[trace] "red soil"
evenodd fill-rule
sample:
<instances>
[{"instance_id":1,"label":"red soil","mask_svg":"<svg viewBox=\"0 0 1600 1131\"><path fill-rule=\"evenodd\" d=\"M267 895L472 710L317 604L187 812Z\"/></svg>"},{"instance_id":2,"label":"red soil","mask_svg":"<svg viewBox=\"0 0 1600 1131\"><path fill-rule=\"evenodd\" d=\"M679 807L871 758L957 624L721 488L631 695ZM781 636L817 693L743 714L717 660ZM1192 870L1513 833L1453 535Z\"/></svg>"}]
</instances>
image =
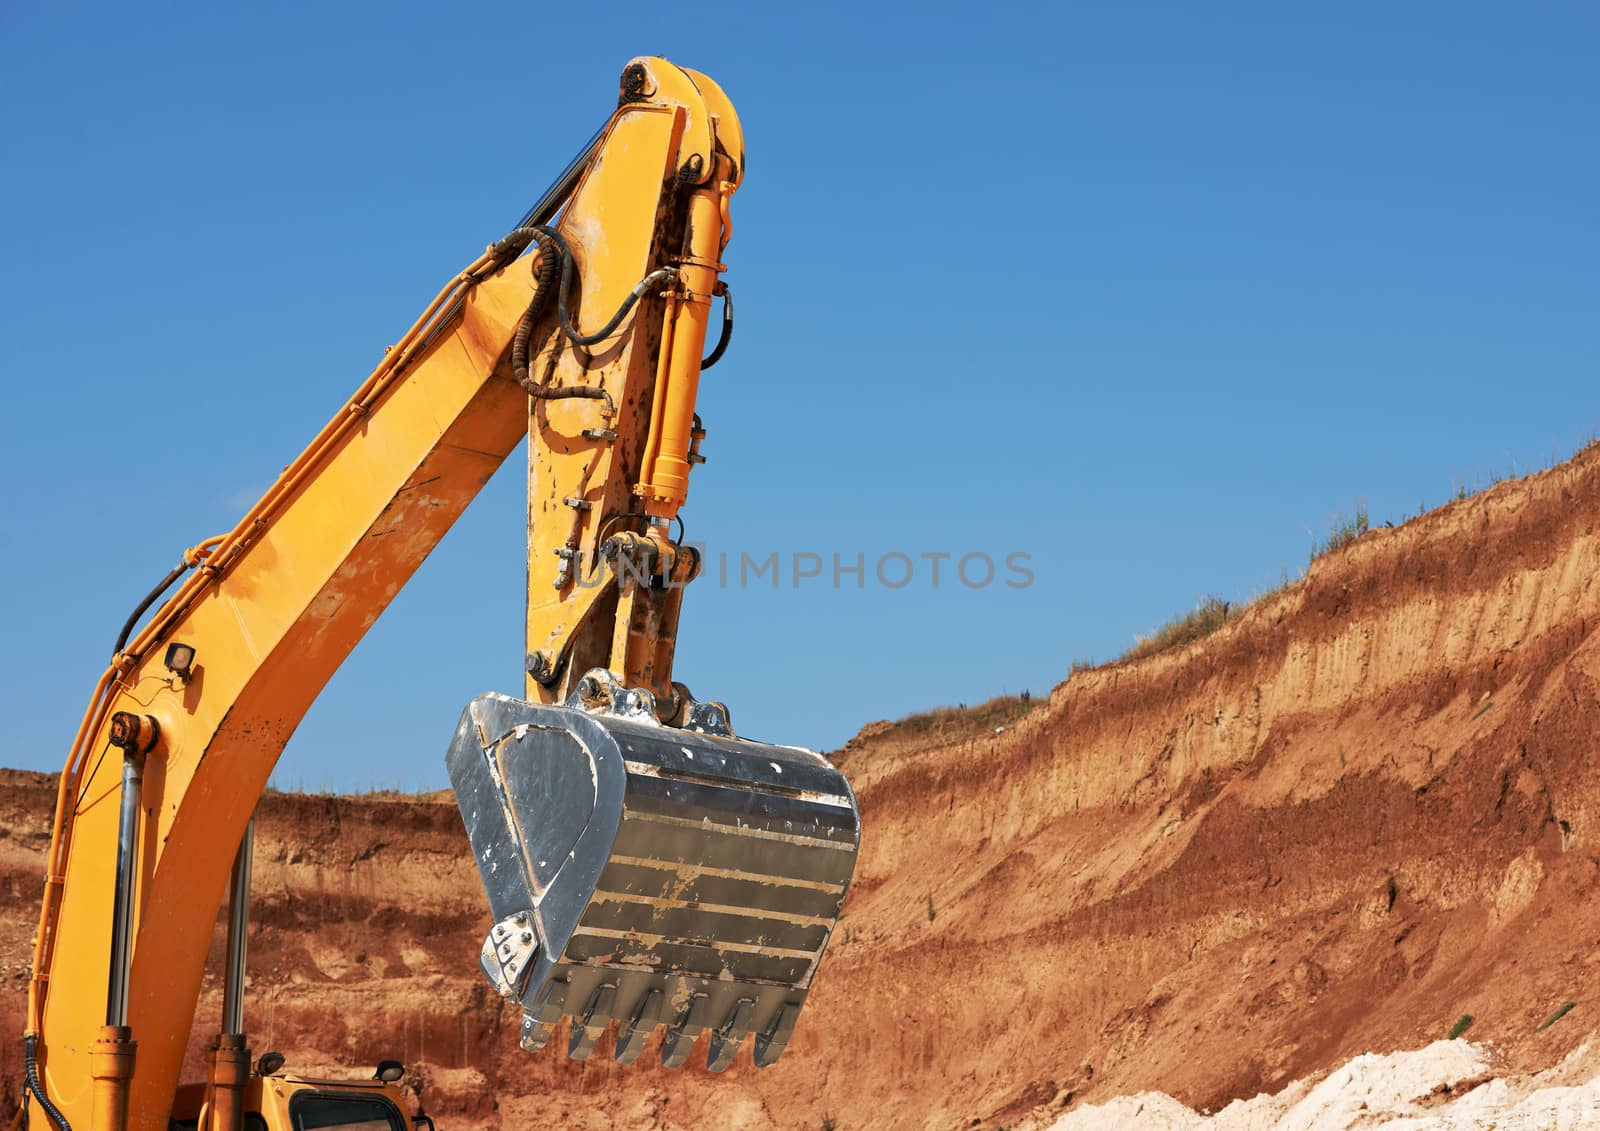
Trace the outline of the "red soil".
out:
<instances>
[{"instance_id":1,"label":"red soil","mask_svg":"<svg viewBox=\"0 0 1600 1131\"><path fill-rule=\"evenodd\" d=\"M282 1049L293 1066L368 1066L389 1055L414 1065L441 1128L782 1126L913 1127L1005 1123L1149 1088L1210 1109L1371 1052L1420 1046L1472 1013L1471 1038L1491 1041L1506 1071L1543 1068L1567 1054L1597 1023L1600 861L1600 447L1572 462L1360 539L1201 643L1076 675L1000 734L976 711L917 728L873 723L836 756L860 795L865 837L855 885L800 1029L780 1065L757 1071L746 1053L725 1076L611 1063L608 1037L587 1064L516 1049L516 1015L489 992L475 965L488 914L455 809L448 798L268 796L260 808L248 1025L254 1050ZM43 774L0 775L0 1116L15 1106L25 974L54 785ZM221 989L208 979L192 1050L216 1029ZM1569 999L1577 1008L1543 1032L1534 1026Z\"/></svg>"}]
</instances>

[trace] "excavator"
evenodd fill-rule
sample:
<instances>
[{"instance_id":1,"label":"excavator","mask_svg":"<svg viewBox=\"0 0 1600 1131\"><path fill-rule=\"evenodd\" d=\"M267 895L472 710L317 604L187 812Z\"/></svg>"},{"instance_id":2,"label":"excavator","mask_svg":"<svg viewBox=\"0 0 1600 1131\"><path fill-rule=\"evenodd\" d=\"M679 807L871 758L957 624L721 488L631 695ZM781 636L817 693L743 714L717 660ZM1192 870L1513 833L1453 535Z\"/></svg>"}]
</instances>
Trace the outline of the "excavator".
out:
<instances>
[{"instance_id":1,"label":"excavator","mask_svg":"<svg viewBox=\"0 0 1600 1131\"><path fill-rule=\"evenodd\" d=\"M745 1046L758 1068L777 1061L795 1028L854 872L860 813L847 780L817 752L738 737L723 703L698 699L672 675L683 592L702 564L678 517L707 433L696 407L701 374L724 357L733 327L732 293L723 278L732 197L746 170L740 122L726 94L706 75L650 56L627 63L611 118L512 230L451 279L320 432L230 532L195 544L127 619L73 741L60 781L27 997L22 1105L14 1125L61 1131L395 1131L434 1124L403 1084L405 1065L382 1059L370 1079L327 1080L294 1073L277 1052L252 1061L242 1017L253 813L281 751L330 676L525 434L529 465L525 697L486 693L467 706L447 743L446 766L490 907L479 964L496 992L521 1009L520 1047L536 1053L560 1033L571 1056L584 1059L608 1037L616 1060L632 1063L656 1037L663 1064L681 1067L702 1046L709 1070L724 1071ZM208 1044L206 1079L179 1084L210 944L226 899L222 1029ZM128 456L158 478L181 474L140 444ZM722 320L707 352L714 308Z\"/></svg>"}]
</instances>

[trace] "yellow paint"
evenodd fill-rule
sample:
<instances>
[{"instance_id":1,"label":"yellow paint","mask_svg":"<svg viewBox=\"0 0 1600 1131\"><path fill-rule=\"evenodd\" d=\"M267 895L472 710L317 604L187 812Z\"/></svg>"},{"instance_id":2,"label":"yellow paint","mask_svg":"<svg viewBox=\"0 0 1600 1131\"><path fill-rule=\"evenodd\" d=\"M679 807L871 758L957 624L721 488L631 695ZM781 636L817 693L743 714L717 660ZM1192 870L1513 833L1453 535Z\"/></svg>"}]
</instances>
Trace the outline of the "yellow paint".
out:
<instances>
[{"instance_id":1,"label":"yellow paint","mask_svg":"<svg viewBox=\"0 0 1600 1131\"><path fill-rule=\"evenodd\" d=\"M743 141L732 105L715 83L659 59L642 59L644 96L618 107L560 222L578 268L571 306L580 334L601 326L643 276L664 264L678 268L678 280L643 298L609 340L579 350L556 334L554 301L535 335L534 379L605 388L615 412L598 399L531 400L510 375L510 342L533 289L532 254L507 263L486 252L446 287L368 379L232 532L196 545L185 558L197 567L100 678L62 775L29 999L28 1031L37 1035L45 1090L75 1126L101 1128L90 1112L107 989L120 759L106 738L113 712L130 711L158 719L162 737L146 764L129 1011L137 1055L129 1093L127 1128L163 1131L172 1107L212 930L236 846L284 744L330 676L526 431L530 444L528 642L563 665L552 687L529 682L530 698L559 700L588 667L612 667L627 681L667 689L680 592L641 591L627 606L647 628L639 642L624 629L624 656L612 656L615 583L556 585L559 548L576 547L580 573L596 562L604 534L641 529L642 521L614 517L643 510L669 518L682 502L706 316L728 227L725 202L743 171ZM195 647L194 672L183 681L161 665L167 644L177 641ZM407 663L396 678L426 678L425 665ZM615 441L584 436L585 429L610 429Z\"/></svg>"},{"instance_id":2,"label":"yellow paint","mask_svg":"<svg viewBox=\"0 0 1600 1131\"><path fill-rule=\"evenodd\" d=\"M408 1121L416 1106L400 1083L388 1084L372 1079L358 1080L335 1080L300 1077L281 1072L267 1077L251 1076L244 1085L241 1098L244 1111L260 1114L269 1131L294 1131L289 1109L293 1096L303 1092L326 1094L335 1092L349 1096L388 1099ZM200 1128L205 1128L211 1115L205 1085L187 1083L180 1088L171 1106L171 1116L182 1119L198 1119Z\"/></svg>"}]
</instances>

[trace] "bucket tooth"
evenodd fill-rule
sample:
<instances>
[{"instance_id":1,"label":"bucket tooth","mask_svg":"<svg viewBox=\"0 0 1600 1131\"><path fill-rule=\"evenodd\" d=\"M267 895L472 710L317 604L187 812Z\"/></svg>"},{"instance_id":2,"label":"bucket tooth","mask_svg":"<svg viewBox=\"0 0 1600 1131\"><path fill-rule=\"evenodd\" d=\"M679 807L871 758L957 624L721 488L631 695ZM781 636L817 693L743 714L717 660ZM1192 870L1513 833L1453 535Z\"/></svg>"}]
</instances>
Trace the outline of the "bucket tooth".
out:
<instances>
[{"instance_id":1,"label":"bucket tooth","mask_svg":"<svg viewBox=\"0 0 1600 1131\"><path fill-rule=\"evenodd\" d=\"M616 1035L614 1057L619 1063L630 1064L640 1055L656 1025L662 993L659 989L651 988L641 996L630 1018L620 1024Z\"/></svg>"},{"instance_id":2,"label":"bucket tooth","mask_svg":"<svg viewBox=\"0 0 1600 1131\"><path fill-rule=\"evenodd\" d=\"M709 1012L709 997L704 994L694 994L690 1000L680 1011L675 1021L667 1030L662 1047L662 1063L666 1068L679 1068L686 1062L699 1032L705 1028Z\"/></svg>"},{"instance_id":3,"label":"bucket tooth","mask_svg":"<svg viewBox=\"0 0 1600 1131\"><path fill-rule=\"evenodd\" d=\"M523 1050L531 1053L541 1051L553 1033L557 1022L561 1018L570 986L565 979L551 980L544 988L537 1003L530 1008L525 1008L519 1043Z\"/></svg>"},{"instance_id":4,"label":"bucket tooth","mask_svg":"<svg viewBox=\"0 0 1600 1131\"><path fill-rule=\"evenodd\" d=\"M713 1030L708 1051L707 1066L709 1071L719 1073L725 1070L733 1061L745 1036L750 1032L756 1004L754 998L740 998L721 1026Z\"/></svg>"},{"instance_id":5,"label":"bucket tooth","mask_svg":"<svg viewBox=\"0 0 1600 1131\"><path fill-rule=\"evenodd\" d=\"M791 1003L785 1003L778 1011L765 1031L757 1033L753 1043L753 1059L757 1067L769 1067L778 1060L792 1035L799 1012L799 1007Z\"/></svg>"},{"instance_id":6,"label":"bucket tooth","mask_svg":"<svg viewBox=\"0 0 1600 1131\"><path fill-rule=\"evenodd\" d=\"M615 985L607 983L597 987L590 996L581 1018L574 1014L569 1041L569 1056L576 1060L586 1060L611 1019L616 992Z\"/></svg>"},{"instance_id":7,"label":"bucket tooth","mask_svg":"<svg viewBox=\"0 0 1600 1131\"><path fill-rule=\"evenodd\" d=\"M554 1023L540 1021L531 1014L525 1013L522 1022L519 1044L524 1051L532 1053L542 1050L555 1030Z\"/></svg>"},{"instance_id":8,"label":"bucket tooth","mask_svg":"<svg viewBox=\"0 0 1600 1131\"><path fill-rule=\"evenodd\" d=\"M531 1009L526 1011L539 1022L553 1024L560 1019L566 1007L571 984L564 978L556 978L546 983L538 1000Z\"/></svg>"}]
</instances>

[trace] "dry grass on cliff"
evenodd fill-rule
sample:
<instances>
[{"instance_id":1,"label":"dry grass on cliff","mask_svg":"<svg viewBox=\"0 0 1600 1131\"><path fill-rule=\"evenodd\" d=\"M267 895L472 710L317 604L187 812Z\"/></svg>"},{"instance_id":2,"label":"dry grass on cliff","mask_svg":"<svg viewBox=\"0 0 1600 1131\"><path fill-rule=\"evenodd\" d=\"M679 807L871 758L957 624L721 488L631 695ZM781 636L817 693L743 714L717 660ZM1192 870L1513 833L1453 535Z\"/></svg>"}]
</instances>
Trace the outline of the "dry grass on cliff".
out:
<instances>
[{"instance_id":1,"label":"dry grass on cliff","mask_svg":"<svg viewBox=\"0 0 1600 1131\"><path fill-rule=\"evenodd\" d=\"M1238 606L1215 595L1206 597L1193 609L1168 620L1148 636L1136 636L1134 646L1118 657L1118 661L1130 661L1162 653L1208 637L1253 604L1276 595L1284 587L1281 585ZM1314 543L1310 553L1310 562L1345 548L1370 531L1370 519L1365 505L1359 505L1351 516L1336 518L1325 536ZM1096 665L1079 661L1073 664L1072 671L1089 670ZM1283 586L1291 583L1298 578L1285 577Z\"/></svg>"},{"instance_id":2,"label":"dry grass on cliff","mask_svg":"<svg viewBox=\"0 0 1600 1131\"><path fill-rule=\"evenodd\" d=\"M1273 598L1304 576L1304 572L1286 573L1279 584L1237 605L1214 595L1202 599L1194 609L1172 617L1147 636L1135 636L1135 644L1113 662L1133 661L1155 655L1205 639L1254 605ZM974 734L1010 724L1044 699L1030 699L1026 692L1019 696L1003 696L971 708L965 705L939 708L906 717L894 725L907 734L929 733L941 738ZM1365 502L1357 504L1350 515L1337 514L1324 536L1313 540L1307 566L1348 547L1373 529ZM1521 477L1513 470L1509 473L1493 472L1470 485L1458 477L1456 492L1445 505L1476 496L1507 480ZM1575 460L1600 451L1600 437L1590 437L1570 458ZM1095 670L1102 665L1094 660L1081 658L1071 661L1070 674ZM1566 461L1553 457L1545 467L1526 474L1535 474ZM1418 511L1417 518L1444 507L1429 508L1425 502Z\"/></svg>"},{"instance_id":3,"label":"dry grass on cliff","mask_svg":"<svg viewBox=\"0 0 1600 1131\"><path fill-rule=\"evenodd\" d=\"M1204 598L1194 610L1169 620L1148 637L1136 637L1136 644L1119 658L1122 660L1132 660L1155 654L1205 638L1221 627L1235 614L1230 603L1215 596Z\"/></svg>"},{"instance_id":4,"label":"dry grass on cliff","mask_svg":"<svg viewBox=\"0 0 1600 1131\"><path fill-rule=\"evenodd\" d=\"M1036 698L1026 691L1016 695L999 696L972 707L962 704L951 707L943 707L905 717L895 725L903 734L928 734L939 738L956 737L993 731L998 727L1008 726L1045 702L1048 698Z\"/></svg>"},{"instance_id":5,"label":"dry grass on cliff","mask_svg":"<svg viewBox=\"0 0 1600 1131\"><path fill-rule=\"evenodd\" d=\"M1234 605L1215 596L1206 597L1193 610L1172 618L1147 637L1137 637L1134 646L1116 658L1119 662L1139 659L1164 652L1207 637L1252 605L1274 596L1298 578L1286 576L1282 584L1239 605ZM1373 529L1366 503L1358 503L1350 516L1336 515L1325 536L1314 540L1309 555L1308 565L1325 556L1343 550ZM1505 481L1537 473L1566 461L1553 457L1544 466L1519 475L1515 466L1508 472L1494 471L1478 477L1472 485L1458 476L1455 493L1445 505L1474 497ZM1591 437L1569 458L1577 460L1600 448L1600 438ZM1071 664L1071 672L1092 670L1099 665L1091 661L1077 660ZM1425 502L1415 517L1422 517L1431 511Z\"/></svg>"},{"instance_id":6,"label":"dry grass on cliff","mask_svg":"<svg viewBox=\"0 0 1600 1131\"><path fill-rule=\"evenodd\" d=\"M1331 526L1326 537L1314 543L1310 552L1310 562L1314 562L1319 558L1347 547L1369 531L1370 527L1369 515L1365 504L1359 504L1351 517L1338 516Z\"/></svg>"},{"instance_id":7,"label":"dry grass on cliff","mask_svg":"<svg viewBox=\"0 0 1600 1131\"><path fill-rule=\"evenodd\" d=\"M1189 644L1209 636L1253 604L1276 595L1284 587L1281 585L1238 606L1215 595L1204 598L1193 610L1171 618L1150 635L1136 637L1135 645L1119 657L1120 661L1135 660ZM1309 558L1310 563L1348 547L1372 529L1366 504L1359 504L1350 516L1337 516L1325 536L1313 543ZM1298 578L1285 577L1283 586L1291 583ZM1073 670L1084 670L1082 666L1075 663Z\"/></svg>"}]
</instances>

